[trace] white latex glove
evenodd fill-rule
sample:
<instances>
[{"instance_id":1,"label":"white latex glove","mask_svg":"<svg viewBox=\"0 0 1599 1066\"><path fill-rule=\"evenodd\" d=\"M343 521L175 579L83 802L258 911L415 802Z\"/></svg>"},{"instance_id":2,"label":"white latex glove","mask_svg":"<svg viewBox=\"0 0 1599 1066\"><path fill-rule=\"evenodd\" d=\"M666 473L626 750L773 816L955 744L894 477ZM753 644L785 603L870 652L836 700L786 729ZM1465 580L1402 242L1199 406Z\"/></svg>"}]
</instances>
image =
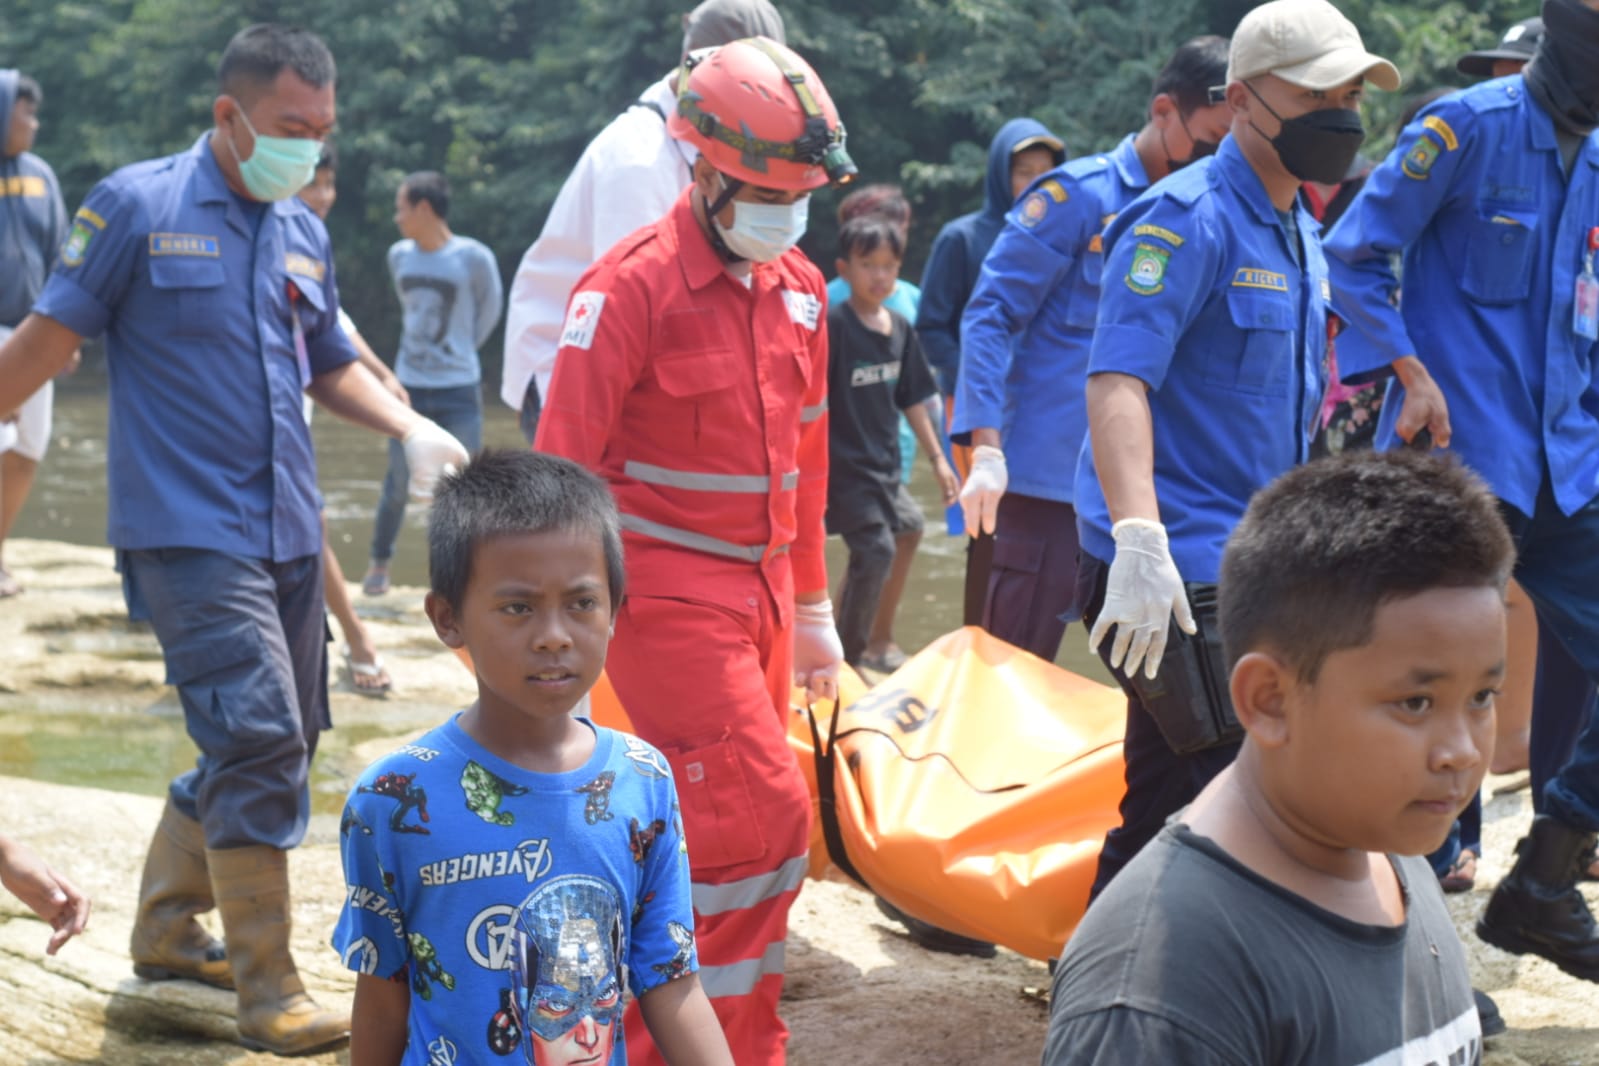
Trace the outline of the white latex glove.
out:
<instances>
[{"instance_id":1,"label":"white latex glove","mask_svg":"<svg viewBox=\"0 0 1599 1066\"><path fill-rule=\"evenodd\" d=\"M1143 662L1147 679L1155 679L1167 644L1170 619L1173 615L1184 632L1191 634L1197 632L1180 575L1170 555L1164 525L1147 519L1129 518L1115 523L1111 531L1117 548L1108 575L1104 604L1090 634L1090 651L1096 653L1113 623L1117 629L1109 661L1112 668L1120 667L1129 678Z\"/></svg>"},{"instance_id":2,"label":"white latex glove","mask_svg":"<svg viewBox=\"0 0 1599 1066\"><path fill-rule=\"evenodd\" d=\"M987 445L979 445L974 449L972 467L959 496L965 527L974 537L977 533L994 534L999 503L1007 488L1008 474L1004 453L998 448Z\"/></svg>"},{"instance_id":3,"label":"white latex glove","mask_svg":"<svg viewBox=\"0 0 1599 1066\"><path fill-rule=\"evenodd\" d=\"M812 699L836 699L838 692L838 678L843 658L843 649L837 633L831 600L811 604L796 604L793 636L794 646L794 679L796 685L803 685Z\"/></svg>"},{"instance_id":4,"label":"white latex glove","mask_svg":"<svg viewBox=\"0 0 1599 1066\"><path fill-rule=\"evenodd\" d=\"M455 437L430 420L421 418L416 426L405 435L401 442L410 474L409 491L411 498L420 502L430 501L438 479L445 474L453 472L466 463L469 457L467 450Z\"/></svg>"}]
</instances>

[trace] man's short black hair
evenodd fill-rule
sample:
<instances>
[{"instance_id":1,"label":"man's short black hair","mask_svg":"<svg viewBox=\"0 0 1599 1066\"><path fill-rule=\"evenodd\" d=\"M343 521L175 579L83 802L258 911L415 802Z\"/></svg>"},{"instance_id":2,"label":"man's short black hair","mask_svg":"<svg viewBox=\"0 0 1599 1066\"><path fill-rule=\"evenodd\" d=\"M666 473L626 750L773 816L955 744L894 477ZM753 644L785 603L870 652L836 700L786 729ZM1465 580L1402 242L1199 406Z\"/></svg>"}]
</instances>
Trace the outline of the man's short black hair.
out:
<instances>
[{"instance_id":1,"label":"man's short black hair","mask_svg":"<svg viewBox=\"0 0 1599 1066\"><path fill-rule=\"evenodd\" d=\"M599 540L605 559L612 612L619 608L626 588L619 515L607 484L581 466L562 457L517 449L484 449L460 470L442 477L437 485L428 524L430 590L459 611L467 588L477 546L498 536L536 534L560 530L591 533Z\"/></svg>"},{"instance_id":2,"label":"man's short black hair","mask_svg":"<svg viewBox=\"0 0 1599 1066\"><path fill-rule=\"evenodd\" d=\"M322 142L322 150L317 162L315 169L319 171L325 169L337 173L338 165L338 154L334 142L330 140Z\"/></svg>"},{"instance_id":3,"label":"man's short black hair","mask_svg":"<svg viewBox=\"0 0 1599 1066\"><path fill-rule=\"evenodd\" d=\"M1196 110L1210 105L1209 89L1226 84L1229 43L1228 38L1212 35L1194 37L1179 46L1158 73L1150 96L1166 94L1176 101L1179 112L1185 117Z\"/></svg>"},{"instance_id":4,"label":"man's short black hair","mask_svg":"<svg viewBox=\"0 0 1599 1066\"><path fill-rule=\"evenodd\" d=\"M908 231L912 218L911 205L899 184L875 183L854 189L840 201L837 211L838 223L842 225L855 217L873 215L887 219L903 231Z\"/></svg>"},{"instance_id":5,"label":"man's short black hair","mask_svg":"<svg viewBox=\"0 0 1599 1066\"><path fill-rule=\"evenodd\" d=\"M1219 585L1219 620L1229 667L1250 651L1268 650L1281 657L1305 683L1313 683L1328 654L1370 641L1379 605L1435 589L1488 587L1503 590L1514 566L1514 546L1493 494L1481 479L1454 460L1405 449L1379 453L1361 451L1316 461L1287 472L1255 495L1224 548Z\"/></svg>"},{"instance_id":6,"label":"man's short black hair","mask_svg":"<svg viewBox=\"0 0 1599 1066\"><path fill-rule=\"evenodd\" d=\"M38 82L31 76L18 72L15 89L15 99L29 101L37 107L42 105L43 97L42 89Z\"/></svg>"},{"instance_id":7,"label":"man's short black hair","mask_svg":"<svg viewBox=\"0 0 1599 1066\"><path fill-rule=\"evenodd\" d=\"M897 259L903 259L905 235L902 229L884 216L868 214L851 218L840 227L838 242L838 257L848 260L856 255L866 256L874 252L880 247L887 247Z\"/></svg>"},{"instance_id":8,"label":"man's short black hair","mask_svg":"<svg viewBox=\"0 0 1599 1066\"><path fill-rule=\"evenodd\" d=\"M225 48L216 73L221 91L247 104L274 82L282 71L289 70L312 87L320 88L336 81L336 66L331 52L317 35L298 27L269 23L248 26L234 35Z\"/></svg>"},{"instance_id":9,"label":"man's short black hair","mask_svg":"<svg viewBox=\"0 0 1599 1066\"><path fill-rule=\"evenodd\" d=\"M447 219L448 214L450 194L448 181L443 174L435 171L419 171L406 176L401 187L409 204L413 206L424 201L430 205L435 215L442 221Z\"/></svg>"}]
</instances>

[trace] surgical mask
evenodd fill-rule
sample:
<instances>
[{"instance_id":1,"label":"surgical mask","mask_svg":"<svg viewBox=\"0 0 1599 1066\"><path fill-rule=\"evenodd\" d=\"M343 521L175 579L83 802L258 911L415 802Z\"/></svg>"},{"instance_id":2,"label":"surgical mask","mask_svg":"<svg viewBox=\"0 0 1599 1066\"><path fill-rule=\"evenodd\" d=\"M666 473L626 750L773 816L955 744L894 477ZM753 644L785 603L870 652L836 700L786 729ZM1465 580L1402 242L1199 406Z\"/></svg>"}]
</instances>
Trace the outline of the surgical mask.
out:
<instances>
[{"instance_id":1,"label":"surgical mask","mask_svg":"<svg viewBox=\"0 0 1599 1066\"><path fill-rule=\"evenodd\" d=\"M241 159L231 137L226 139L239 167L241 179L253 199L264 202L283 201L295 195L314 178L316 165L323 151L322 142L313 139L264 136L256 133L240 105L235 101L238 114L254 137L255 145L250 159Z\"/></svg>"},{"instance_id":2,"label":"surgical mask","mask_svg":"<svg viewBox=\"0 0 1599 1066\"><path fill-rule=\"evenodd\" d=\"M768 204L733 200L734 220L732 227L724 227L713 215L711 220L723 242L732 253L746 260L762 263L774 261L795 245L805 233L808 221L809 196L804 196L790 204Z\"/></svg>"},{"instance_id":3,"label":"surgical mask","mask_svg":"<svg viewBox=\"0 0 1599 1066\"><path fill-rule=\"evenodd\" d=\"M1286 170L1301 181L1312 181L1325 184L1338 184L1346 176L1365 138L1365 131L1358 111L1345 108L1321 109L1284 120L1246 80L1245 86L1280 123L1279 134L1268 138ZM1251 122L1258 133L1266 134Z\"/></svg>"}]
</instances>

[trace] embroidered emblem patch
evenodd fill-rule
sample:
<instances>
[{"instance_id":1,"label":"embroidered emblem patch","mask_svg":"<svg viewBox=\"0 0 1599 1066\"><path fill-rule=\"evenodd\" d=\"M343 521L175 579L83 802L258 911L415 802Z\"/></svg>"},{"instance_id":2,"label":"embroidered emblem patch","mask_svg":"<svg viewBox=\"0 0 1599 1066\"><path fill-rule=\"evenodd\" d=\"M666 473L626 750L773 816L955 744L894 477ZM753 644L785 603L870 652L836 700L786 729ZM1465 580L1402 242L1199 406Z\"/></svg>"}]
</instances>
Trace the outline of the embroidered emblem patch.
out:
<instances>
[{"instance_id":1,"label":"embroidered emblem patch","mask_svg":"<svg viewBox=\"0 0 1599 1066\"><path fill-rule=\"evenodd\" d=\"M1018 220L1024 228L1033 228L1043 220L1047 213L1050 200L1042 191L1036 191L1025 196L1018 213Z\"/></svg>"},{"instance_id":2,"label":"embroidered emblem patch","mask_svg":"<svg viewBox=\"0 0 1599 1066\"><path fill-rule=\"evenodd\" d=\"M1429 135L1421 135L1403 158L1401 166L1403 173L1408 177L1418 180L1425 180L1443 149L1441 145Z\"/></svg>"},{"instance_id":3,"label":"embroidered emblem patch","mask_svg":"<svg viewBox=\"0 0 1599 1066\"><path fill-rule=\"evenodd\" d=\"M1135 227L1133 232L1135 236L1150 236L1162 240L1176 248L1181 247L1184 242L1184 238L1163 227L1149 224L1142 224Z\"/></svg>"},{"instance_id":4,"label":"embroidered emblem patch","mask_svg":"<svg viewBox=\"0 0 1599 1066\"><path fill-rule=\"evenodd\" d=\"M68 267L75 267L80 264L94 236L105 227L105 222L97 213L85 207L79 209L73 220L73 224L63 245L61 256L63 264Z\"/></svg>"},{"instance_id":5,"label":"embroidered emblem patch","mask_svg":"<svg viewBox=\"0 0 1599 1066\"><path fill-rule=\"evenodd\" d=\"M817 329L822 308L821 302L814 294L784 289L782 296L791 321L813 331Z\"/></svg>"},{"instance_id":6,"label":"embroidered emblem patch","mask_svg":"<svg viewBox=\"0 0 1599 1066\"><path fill-rule=\"evenodd\" d=\"M574 294L571 299L559 344L560 347L572 347L588 350L592 344L606 297L605 293L594 291L582 291Z\"/></svg>"},{"instance_id":7,"label":"embroidered emblem patch","mask_svg":"<svg viewBox=\"0 0 1599 1066\"><path fill-rule=\"evenodd\" d=\"M1135 248L1132 262L1125 280L1129 288L1142 295L1150 295L1160 292L1164 287L1163 281L1171 251L1141 242Z\"/></svg>"}]
</instances>

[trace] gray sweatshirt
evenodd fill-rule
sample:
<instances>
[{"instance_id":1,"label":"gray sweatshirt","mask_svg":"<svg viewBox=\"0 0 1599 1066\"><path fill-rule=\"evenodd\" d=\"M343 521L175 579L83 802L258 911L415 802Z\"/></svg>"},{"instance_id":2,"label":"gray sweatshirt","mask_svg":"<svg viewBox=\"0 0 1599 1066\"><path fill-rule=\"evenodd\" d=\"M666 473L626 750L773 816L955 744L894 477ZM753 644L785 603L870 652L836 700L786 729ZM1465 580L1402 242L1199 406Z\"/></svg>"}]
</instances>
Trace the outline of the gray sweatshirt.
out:
<instances>
[{"instance_id":1,"label":"gray sweatshirt","mask_svg":"<svg viewBox=\"0 0 1599 1066\"><path fill-rule=\"evenodd\" d=\"M503 287L493 253L479 241L453 234L444 246L432 252L423 251L410 239L398 241L388 251L388 265L403 312L402 333L395 368L397 377L406 387L439 388L475 385L482 379L478 350L494 329L503 308Z\"/></svg>"}]
</instances>

